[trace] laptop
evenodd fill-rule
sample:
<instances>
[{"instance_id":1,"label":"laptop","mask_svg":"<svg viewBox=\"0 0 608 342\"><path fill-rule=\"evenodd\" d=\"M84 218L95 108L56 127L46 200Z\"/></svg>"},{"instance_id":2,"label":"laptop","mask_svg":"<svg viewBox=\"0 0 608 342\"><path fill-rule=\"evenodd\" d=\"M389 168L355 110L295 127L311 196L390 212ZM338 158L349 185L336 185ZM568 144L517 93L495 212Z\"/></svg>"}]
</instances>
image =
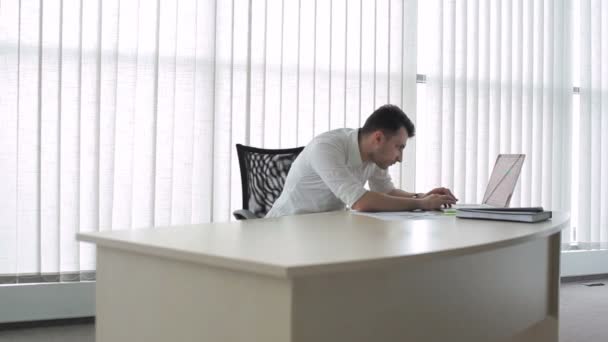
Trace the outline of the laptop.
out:
<instances>
[{"instance_id":1,"label":"laptop","mask_svg":"<svg viewBox=\"0 0 608 342\"><path fill-rule=\"evenodd\" d=\"M457 204L446 210L462 209L467 208L505 208L509 207L511 199L521 172L522 167L525 159L525 154L499 154L497 158L488 183L486 187L484 196L481 204Z\"/></svg>"}]
</instances>

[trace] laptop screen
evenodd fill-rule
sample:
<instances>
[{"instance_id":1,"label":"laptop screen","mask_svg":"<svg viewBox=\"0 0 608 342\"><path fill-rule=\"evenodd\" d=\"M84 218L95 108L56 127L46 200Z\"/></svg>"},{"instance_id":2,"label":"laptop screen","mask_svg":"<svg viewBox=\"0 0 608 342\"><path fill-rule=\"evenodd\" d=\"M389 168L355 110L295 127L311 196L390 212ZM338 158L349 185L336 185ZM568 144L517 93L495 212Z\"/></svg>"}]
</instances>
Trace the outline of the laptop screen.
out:
<instances>
[{"instance_id":1,"label":"laptop screen","mask_svg":"<svg viewBox=\"0 0 608 342\"><path fill-rule=\"evenodd\" d=\"M497 159L487 186L483 201L482 203L485 204L496 207L508 207L522 168L525 157L525 154L499 154Z\"/></svg>"}]
</instances>

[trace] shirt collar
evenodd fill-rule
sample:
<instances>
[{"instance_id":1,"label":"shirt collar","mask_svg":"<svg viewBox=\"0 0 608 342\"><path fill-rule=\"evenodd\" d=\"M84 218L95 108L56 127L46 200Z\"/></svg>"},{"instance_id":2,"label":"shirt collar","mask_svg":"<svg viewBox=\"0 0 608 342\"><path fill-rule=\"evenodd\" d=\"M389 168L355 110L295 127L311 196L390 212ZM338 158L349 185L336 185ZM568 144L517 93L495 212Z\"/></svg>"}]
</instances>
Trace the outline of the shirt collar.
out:
<instances>
[{"instance_id":1,"label":"shirt collar","mask_svg":"<svg viewBox=\"0 0 608 342\"><path fill-rule=\"evenodd\" d=\"M361 158L359 145L358 136L359 129L354 129L350 134L348 146L348 163L354 166L358 166L362 164L362 160Z\"/></svg>"}]
</instances>

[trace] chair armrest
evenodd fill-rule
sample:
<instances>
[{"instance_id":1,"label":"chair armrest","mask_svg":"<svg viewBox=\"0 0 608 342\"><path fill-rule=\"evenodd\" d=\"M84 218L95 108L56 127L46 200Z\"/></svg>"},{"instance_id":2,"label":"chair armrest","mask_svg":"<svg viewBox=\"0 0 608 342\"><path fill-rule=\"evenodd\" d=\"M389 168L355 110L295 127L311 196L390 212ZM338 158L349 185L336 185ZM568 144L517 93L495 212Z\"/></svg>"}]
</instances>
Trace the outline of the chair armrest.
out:
<instances>
[{"instance_id":1,"label":"chair armrest","mask_svg":"<svg viewBox=\"0 0 608 342\"><path fill-rule=\"evenodd\" d=\"M257 219L258 217L252 212L246 209L238 209L240 210L236 210L233 212L233 216L238 220L242 220Z\"/></svg>"}]
</instances>

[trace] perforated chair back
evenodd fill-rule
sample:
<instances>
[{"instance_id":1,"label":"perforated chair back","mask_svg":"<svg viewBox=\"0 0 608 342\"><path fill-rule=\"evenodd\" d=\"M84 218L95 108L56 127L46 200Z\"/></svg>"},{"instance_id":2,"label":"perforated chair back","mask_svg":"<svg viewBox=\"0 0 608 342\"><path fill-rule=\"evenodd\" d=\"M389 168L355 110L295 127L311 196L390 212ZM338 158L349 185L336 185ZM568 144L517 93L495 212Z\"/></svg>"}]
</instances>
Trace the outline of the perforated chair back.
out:
<instances>
[{"instance_id":1,"label":"perforated chair back","mask_svg":"<svg viewBox=\"0 0 608 342\"><path fill-rule=\"evenodd\" d=\"M261 218L265 216L281 193L288 173L292 164L305 147L301 147L286 149L264 149L236 144L241 176L242 190L242 204L243 208L253 213L256 217Z\"/></svg>"}]
</instances>

